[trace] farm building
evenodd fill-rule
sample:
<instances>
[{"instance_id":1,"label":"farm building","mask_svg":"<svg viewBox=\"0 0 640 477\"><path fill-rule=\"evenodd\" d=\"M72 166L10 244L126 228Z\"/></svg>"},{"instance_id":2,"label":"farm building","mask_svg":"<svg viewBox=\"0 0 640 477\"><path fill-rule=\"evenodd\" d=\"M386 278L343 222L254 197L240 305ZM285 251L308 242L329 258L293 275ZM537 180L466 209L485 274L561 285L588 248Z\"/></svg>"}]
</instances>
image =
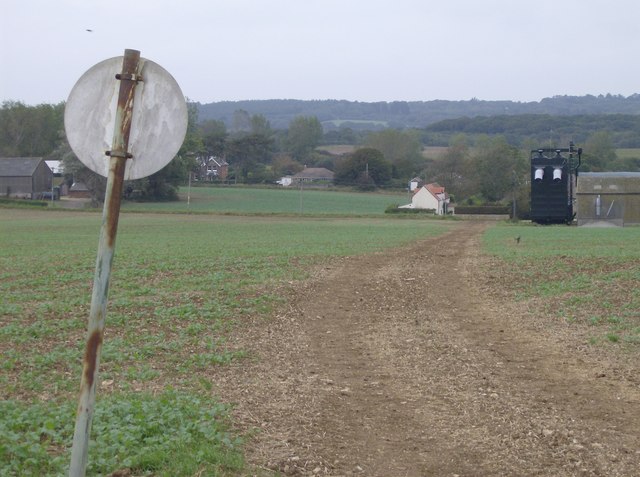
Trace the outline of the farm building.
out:
<instances>
[{"instance_id":1,"label":"farm building","mask_svg":"<svg viewBox=\"0 0 640 477\"><path fill-rule=\"evenodd\" d=\"M36 199L42 196L43 192L50 192L52 188L53 178L53 173L42 157L8 157L4 158L0 158L0 194L9 197Z\"/></svg>"},{"instance_id":2,"label":"farm building","mask_svg":"<svg viewBox=\"0 0 640 477\"><path fill-rule=\"evenodd\" d=\"M430 183L418 188L413 195L411 204L403 205L398 208L427 209L432 209L438 215L446 215L448 212L448 206L450 202L450 196L445 192L445 188L436 183Z\"/></svg>"},{"instance_id":3,"label":"farm building","mask_svg":"<svg viewBox=\"0 0 640 477\"><path fill-rule=\"evenodd\" d=\"M77 199L80 198L91 198L91 193L87 186L82 182L74 182L70 188L68 192L69 197Z\"/></svg>"},{"instance_id":4,"label":"farm building","mask_svg":"<svg viewBox=\"0 0 640 477\"><path fill-rule=\"evenodd\" d=\"M579 226L590 225L615 225L619 226L640 224L640 172L604 172L590 173L584 172L579 175L576 194L577 214L577 222Z\"/></svg>"},{"instance_id":5,"label":"farm building","mask_svg":"<svg viewBox=\"0 0 640 477\"><path fill-rule=\"evenodd\" d=\"M316 187L327 186L333 183L334 177L334 173L326 168L305 168L304 170L292 176L284 176L278 183L284 186L295 185L301 185L301 184L314 186Z\"/></svg>"}]
</instances>

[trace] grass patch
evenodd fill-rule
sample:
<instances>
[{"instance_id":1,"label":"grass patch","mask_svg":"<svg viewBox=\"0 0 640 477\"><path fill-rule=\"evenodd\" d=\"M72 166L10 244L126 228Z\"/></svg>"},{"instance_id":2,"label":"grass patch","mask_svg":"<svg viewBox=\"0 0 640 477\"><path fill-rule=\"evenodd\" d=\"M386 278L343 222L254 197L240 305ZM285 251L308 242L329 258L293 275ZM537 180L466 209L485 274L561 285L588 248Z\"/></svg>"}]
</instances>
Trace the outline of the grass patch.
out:
<instances>
[{"instance_id":1,"label":"grass patch","mask_svg":"<svg viewBox=\"0 0 640 477\"><path fill-rule=\"evenodd\" d=\"M370 193L312 189L286 188L269 188L226 186L199 186L189 189L183 186L180 190L181 201L176 202L154 203L140 203L128 202L123 204L123 210L204 213L290 215L352 216L357 215L383 215L387 206L394 203L408 203L412 200L407 193ZM187 204L187 194L190 194L190 200Z\"/></svg>"},{"instance_id":2,"label":"grass patch","mask_svg":"<svg viewBox=\"0 0 640 477\"><path fill-rule=\"evenodd\" d=\"M373 252L442 233L452 225L445 222L393 220L382 218L235 217L193 214L121 214L101 359L97 410L120 417L102 426L96 415L92 437L125 439L125 444L104 444L114 458L91 456L92 473L108 473L128 466L137 469L135 475L234 475L236 441L223 432L212 434L214 441L196 432L194 441L171 443L172 452L159 452L154 464L126 451L128 434L139 437L142 425L134 417L129 420L118 409L140 416L165 412L152 407L165 401L167 412L182 416L189 407L194 413L215 405L198 396L203 391L211 391L216 368L251 356L251 350L236 348L228 338L237 325L265 316L283 303L284 295L278 292L290 282L305 278L312 267L333 257ZM59 475L68 461L101 216L97 213L0 209L0 475ZM207 461L207 451L229 448L225 439L231 439L231 463L194 468L188 461L190 453ZM162 390L180 389L180 394L164 395ZM160 453L172 459L160 461ZM210 419L225 421L217 414ZM145 455L156 455L150 447Z\"/></svg>"},{"instance_id":3,"label":"grass patch","mask_svg":"<svg viewBox=\"0 0 640 477\"><path fill-rule=\"evenodd\" d=\"M640 281L640 227L613 228L601 229L558 226L509 225L505 224L487 230L484 239L484 248L491 254L500 259L499 269L504 286L513 292L519 300L534 300L537 307L568 322L590 327L595 334L593 342L599 342L598 336L610 343L635 345L640 339L640 290L637 285Z\"/></svg>"}]
</instances>

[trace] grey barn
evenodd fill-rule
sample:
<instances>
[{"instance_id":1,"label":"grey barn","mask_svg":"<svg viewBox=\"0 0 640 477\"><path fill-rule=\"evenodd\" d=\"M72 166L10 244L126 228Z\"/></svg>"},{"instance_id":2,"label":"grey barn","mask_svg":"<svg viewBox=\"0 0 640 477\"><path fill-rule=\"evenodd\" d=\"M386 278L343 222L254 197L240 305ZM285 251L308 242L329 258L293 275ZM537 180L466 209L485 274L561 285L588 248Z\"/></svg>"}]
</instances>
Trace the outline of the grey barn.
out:
<instances>
[{"instance_id":1,"label":"grey barn","mask_svg":"<svg viewBox=\"0 0 640 477\"><path fill-rule=\"evenodd\" d=\"M0 195L7 197L37 199L45 192L51 191L53 180L53 173L42 157L0 157Z\"/></svg>"}]
</instances>

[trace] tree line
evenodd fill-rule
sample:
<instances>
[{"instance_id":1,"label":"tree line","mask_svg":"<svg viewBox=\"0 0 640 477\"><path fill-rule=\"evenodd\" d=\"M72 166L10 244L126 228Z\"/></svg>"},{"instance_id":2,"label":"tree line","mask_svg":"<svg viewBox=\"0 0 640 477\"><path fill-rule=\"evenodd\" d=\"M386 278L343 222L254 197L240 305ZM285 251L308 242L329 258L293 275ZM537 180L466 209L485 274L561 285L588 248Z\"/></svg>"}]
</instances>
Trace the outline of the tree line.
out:
<instances>
[{"instance_id":1,"label":"tree line","mask_svg":"<svg viewBox=\"0 0 640 477\"><path fill-rule=\"evenodd\" d=\"M503 115L491 116L464 117L440 121L424 128L426 142L436 145L447 144L451 136L461 133L472 135L484 134L493 135L504 135L512 144L523 144L530 140L541 144L558 143L564 144L573 141L577 143L583 143L593 134L602 131L606 131L610 134L613 144L618 148L640 148L640 115L624 114L587 114L567 116L557 116L546 114L525 114L512 116Z\"/></svg>"},{"instance_id":2,"label":"tree line","mask_svg":"<svg viewBox=\"0 0 640 477\"><path fill-rule=\"evenodd\" d=\"M337 181L344 185L363 185L348 179L347 164L354 162L316 149L324 141L338 138L330 132L327 137L320 122L315 116L298 116L293 118L286 129L275 129L264 116L241 110L235 111L229 127L225 122L217 120L199 120L197 107L192 102L188 107L188 126L185 140L175 159L165 168L149 177L127 184L126 191L135 191L136 198L154 200L176 200L178 186L185 183L192 172L197 172L201 163L209 158L224 158L229 164L229 174L226 180L236 183L255 184L272 184L282 176L295 174L306 167L324 167L331 170L338 170ZM81 180L101 199L99 191L103 189L104 180L84 167L71 150L64 133L64 104L29 106L19 102L4 102L0 110L0 157L42 156L48 159L62 161L70 180ZM422 160L420 139L418 133L393 130L385 130L368 136L342 131L350 141L382 151L389 166L389 174L377 174L374 156L371 160L371 175L366 182L368 187L389 187L394 184L404 184L410 175L420 169Z\"/></svg>"},{"instance_id":3,"label":"tree line","mask_svg":"<svg viewBox=\"0 0 640 477\"><path fill-rule=\"evenodd\" d=\"M266 116L240 109L233 112L228 121L200 118L198 105L190 102L187 135L178 155L167 167L149 177L127 184L127 191L144 200L176 200L179 186L185 184L192 173L197 171L204 160L212 157L225 159L230 167L226 181L249 184L272 184L282 176L293 175L306 167L324 167L334 172L336 185L369 190L377 188L405 189L411 178L419 177L428 182L439 182L460 203L472 204L501 202L519 195L518 204L525 208L528 201L528 152L541 147L566 147L571 139L585 150L583 170L640 170L640 158L618 157L615 152L620 133L637 131L640 116L614 115L563 117L530 115L465 118L444 121L424 128L357 131L347 127L326 130L316 116L296 115L284 129L274 127ZM70 180L82 180L99 198L105 181L86 169L74 155L65 139L63 123L64 104L28 106L18 102L5 102L0 109L0 156L42 156L63 161ZM352 144L354 152L336 156L318 147L324 144ZM431 157L423 151L425 145L444 145L442 154Z\"/></svg>"}]
</instances>

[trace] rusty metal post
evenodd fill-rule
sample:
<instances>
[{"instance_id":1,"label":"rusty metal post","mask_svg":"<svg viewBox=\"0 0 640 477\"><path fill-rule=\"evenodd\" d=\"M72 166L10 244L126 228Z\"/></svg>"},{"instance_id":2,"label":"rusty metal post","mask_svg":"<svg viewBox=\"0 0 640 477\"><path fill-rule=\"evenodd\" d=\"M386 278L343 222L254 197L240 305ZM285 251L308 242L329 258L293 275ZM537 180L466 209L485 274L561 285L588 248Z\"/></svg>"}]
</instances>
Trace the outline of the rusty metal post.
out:
<instances>
[{"instance_id":1,"label":"rusty metal post","mask_svg":"<svg viewBox=\"0 0 640 477\"><path fill-rule=\"evenodd\" d=\"M111 151L107 151L110 162L93 285L91 307L88 323L87 341L84 355L79 402L75 426L69 477L84 477L88 460L88 446L94 409L99 365L107 307L108 292L117 231L126 162L131 156L128 152L129 138L131 128L135 87L139 78L140 51L126 49L121 74L115 76L120 80L119 93Z\"/></svg>"}]
</instances>

